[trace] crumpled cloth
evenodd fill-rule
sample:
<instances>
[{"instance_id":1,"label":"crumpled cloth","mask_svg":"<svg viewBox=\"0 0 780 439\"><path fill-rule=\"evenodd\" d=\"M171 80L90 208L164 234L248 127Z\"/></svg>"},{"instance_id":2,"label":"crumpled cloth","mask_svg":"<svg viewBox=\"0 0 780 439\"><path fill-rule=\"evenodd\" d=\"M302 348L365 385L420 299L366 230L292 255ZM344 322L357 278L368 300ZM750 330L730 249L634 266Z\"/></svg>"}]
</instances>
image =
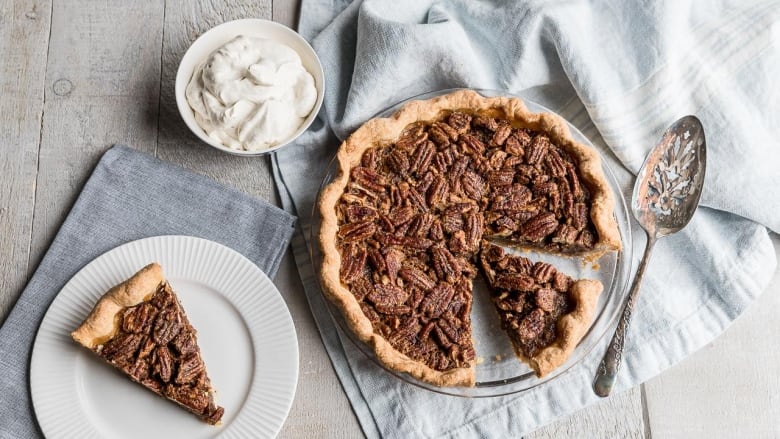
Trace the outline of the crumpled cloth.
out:
<instances>
[{"instance_id":1,"label":"crumpled cloth","mask_svg":"<svg viewBox=\"0 0 780 439\"><path fill-rule=\"evenodd\" d=\"M697 114L705 127L708 149L706 181L701 207L685 230L658 243L646 274L625 347L624 360L613 394L648 380L716 338L765 289L777 264L767 229L780 232L780 147L780 86L780 3L776 1L672 2L626 2L619 0L552 2L534 1L302 0L300 31L311 40L325 68L326 94L319 121L297 144L277 152L273 166L285 209L299 213L303 232L293 238L293 249L310 304L336 372L367 437L427 437L431 438L516 437L598 400L591 387L594 372L608 341L608 336L580 364L554 380L526 392L504 397L474 400L443 396L400 382L369 361L336 328L327 313L306 248L314 200L326 168L340 142L367 119L392 104L421 93L457 87L493 89L516 93L553 109L581 130L599 149L629 198L635 174L665 127L684 114ZM635 224L634 268L644 247L644 235Z\"/></svg>"}]
</instances>

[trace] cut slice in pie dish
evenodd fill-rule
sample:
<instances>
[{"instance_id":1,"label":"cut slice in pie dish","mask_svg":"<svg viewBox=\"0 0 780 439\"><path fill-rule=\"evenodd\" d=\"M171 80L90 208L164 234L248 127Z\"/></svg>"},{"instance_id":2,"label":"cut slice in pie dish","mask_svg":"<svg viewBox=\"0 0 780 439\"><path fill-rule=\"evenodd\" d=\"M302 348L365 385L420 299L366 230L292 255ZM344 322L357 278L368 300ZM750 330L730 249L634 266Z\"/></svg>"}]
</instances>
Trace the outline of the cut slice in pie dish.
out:
<instances>
[{"instance_id":1,"label":"cut slice in pie dish","mask_svg":"<svg viewBox=\"0 0 780 439\"><path fill-rule=\"evenodd\" d=\"M573 280L548 263L534 262L522 256L509 254L501 247L485 242L480 257L481 266L491 291L491 298L499 315L502 327L509 337L517 356L526 363L541 377L563 364L567 360L590 326L598 299L603 287L600 282L591 280Z\"/></svg>"},{"instance_id":2,"label":"cut slice in pie dish","mask_svg":"<svg viewBox=\"0 0 780 439\"><path fill-rule=\"evenodd\" d=\"M187 409L209 424L218 425L225 411L214 402L214 394L197 341L197 333L190 323L176 295L164 277L160 264L152 263L104 294L84 321L71 335L78 342L124 373L135 382Z\"/></svg>"}]
</instances>

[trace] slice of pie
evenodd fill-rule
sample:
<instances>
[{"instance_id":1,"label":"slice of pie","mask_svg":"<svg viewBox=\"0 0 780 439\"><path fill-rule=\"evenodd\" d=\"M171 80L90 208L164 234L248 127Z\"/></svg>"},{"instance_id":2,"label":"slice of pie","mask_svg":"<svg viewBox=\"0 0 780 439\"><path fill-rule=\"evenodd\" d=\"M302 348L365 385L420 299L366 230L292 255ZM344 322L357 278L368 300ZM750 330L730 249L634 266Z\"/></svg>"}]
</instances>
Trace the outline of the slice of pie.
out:
<instances>
[{"instance_id":1,"label":"slice of pie","mask_svg":"<svg viewBox=\"0 0 780 439\"><path fill-rule=\"evenodd\" d=\"M91 350L135 381L157 394L177 403L213 426L219 423L225 410L214 403L214 394L197 341L196 331L190 323L177 297L164 277L159 263L152 263L142 269L130 278L112 288L102 296L84 322L71 334L74 340Z\"/></svg>"},{"instance_id":2,"label":"slice of pie","mask_svg":"<svg viewBox=\"0 0 780 439\"><path fill-rule=\"evenodd\" d=\"M503 248L486 242L480 256L481 265L492 294L492 300L501 320L502 327L509 336L517 356L530 365L540 378L565 362L589 328L602 287L601 283L593 280L573 280L548 263L542 262L533 263L527 258L506 253Z\"/></svg>"},{"instance_id":3,"label":"slice of pie","mask_svg":"<svg viewBox=\"0 0 780 439\"><path fill-rule=\"evenodd\" d=\"M355 131L341 146L337 154L338 175L322 192L318 204L322 220L319 236L323 257L321 276L325 293L342 311L356 336L373 347L379 359L391 368L436 385L473 385L475 361L471 327L472 280L476 274L481 240L488 239L556 254L581 256L592 260L620 248L621 243L613 211L614 202L596 152L572 139L565 122L551 113L529 113L520 99L500 97L488 98L467 89L425 101L412 101L388 118L372 119Z\"/></svg>"}]
</instances>

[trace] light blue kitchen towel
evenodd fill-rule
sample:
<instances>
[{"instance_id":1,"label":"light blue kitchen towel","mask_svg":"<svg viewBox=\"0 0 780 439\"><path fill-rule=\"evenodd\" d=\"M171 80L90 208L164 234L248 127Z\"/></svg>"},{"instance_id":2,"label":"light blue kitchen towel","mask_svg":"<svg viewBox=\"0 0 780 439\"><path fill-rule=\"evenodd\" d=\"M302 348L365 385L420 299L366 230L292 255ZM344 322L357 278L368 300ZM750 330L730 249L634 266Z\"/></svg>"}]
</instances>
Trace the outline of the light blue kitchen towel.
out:
<instances>
[{"instance_id":1,"label":"light blue kitchen towel","mask_svg":"<svg viewBox=\"0 0 780 439\"><path fill-rule=\"evenodd\" d=\"M340 334L326 313L306 248L312 208L325 169L340 142L369 117L393 103L424 92L456 87L496 89L520 94L552 108L577 126L601 151L628 196L637 170L666 125L686 114L697 114L707 131L708 165L702 206L684 232L659 242L649 268L626 346L624 365L616 385L616 393L644 382L713 340L765 289L777 263L767 230L780 231L780 77L780 2L708 1L627 2L620 0L550 2L546 1L302 0L300 31L311 40L323 63L326 79L325 103L319 122L295 145L275 155L275 174L285 208L300 215L302 230L292 244L310 303L335 369L367 436L408 438L515 437L598 400L591 390L592 376L604 347L594 350L582 363L552 382L513 396L476 400L442 396L399 382L378 369ZM637 259L645 243L641 233L635 226Z\"/></svg>"}]
</instances>

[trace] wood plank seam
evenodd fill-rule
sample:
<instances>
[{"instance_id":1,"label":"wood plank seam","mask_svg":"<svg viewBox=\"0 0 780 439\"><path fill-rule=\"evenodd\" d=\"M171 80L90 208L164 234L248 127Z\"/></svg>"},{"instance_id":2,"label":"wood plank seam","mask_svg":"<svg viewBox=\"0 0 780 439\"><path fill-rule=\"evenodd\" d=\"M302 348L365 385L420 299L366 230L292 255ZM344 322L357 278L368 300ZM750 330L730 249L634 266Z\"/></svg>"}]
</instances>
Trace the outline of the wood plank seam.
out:
<instances>
[{"instance_id":1,"label":"wood plank seam","mask_svg":"<svg viewBox=\"0 0 780 439\"><path fill-rule=\"evenodd\" d=\"M642 410L642 420L644 432L644 439L651 439L652 437L651 425L649 417L649 413L645 385L641 383L640 388L640 398Z\"/></svg>"},{"instance_id":2,"label":"wood plank seam","mask_svg":"<svg viewBox=\"0 0 780 439\"><path fill-rule=\"evenodd\" d=\"M161 117L163 96L162 92L164 55L165 45L165 21L167 9L167 0L163 0L162 27L160 45L160 67L157 96L158 94L158 101L156 127L154 130L156 136L155 140L154 151L153 150L154 157L158 157L159 142L160 136L160 121Z\"/></svg>"},{"instance_id":3,"label":"wood plank seam","mask_svg":"<svg viewBox=\"0 0 780 439\"><path fill-rule=\"evenodd\" d=\"M53 1L50 5L49 27L47 38L46 61L42 82L43 92L39 117L39 135L36 159L35 187L33 191L33 198L32 202L33 208L30 217L30 232L28 238L27 260L26 267L27 279L25 279L25 286L32 276L31 267L30 268L32 252L33 238L35 234L35 225L36 205L38 198L38 181L40 177L41 152L43 136L45 105L48 95L47 77L48 73L48 63L51 46L52 27L53 22L54 6Z\"/></svg>"}]
</instances>

